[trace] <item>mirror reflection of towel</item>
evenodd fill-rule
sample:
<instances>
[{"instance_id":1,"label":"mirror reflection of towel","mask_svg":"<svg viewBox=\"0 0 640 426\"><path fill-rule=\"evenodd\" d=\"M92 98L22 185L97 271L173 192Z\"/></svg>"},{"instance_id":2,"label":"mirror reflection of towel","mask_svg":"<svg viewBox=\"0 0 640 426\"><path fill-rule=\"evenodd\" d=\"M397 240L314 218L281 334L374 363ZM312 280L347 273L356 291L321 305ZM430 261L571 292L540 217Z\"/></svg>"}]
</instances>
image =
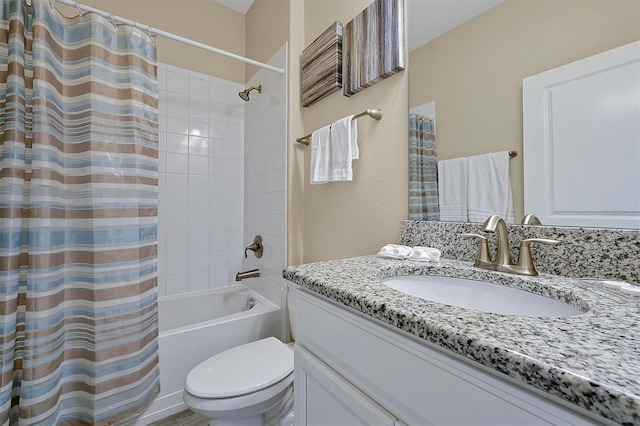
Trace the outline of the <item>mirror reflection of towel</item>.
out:
<instances>
[{"instance_id":1,"label":"mirror reflection of towel","mask_svg":"<svg viewBox=\"0 0 640 426\"><path fill-rule=\"evenodd\" d=\"M492 215L499 215L508 223L514 223L515 219L514 215L510 173L510 157L508 151L504 151L468 157L468 179L467 183L468 197L468 221L473 222L482 222Z\"/></svg>"},{"instance_id":2,"label":"mirror reflection of towel","mask_svg":"<svg viewBox=\"0 0 640 426\"><path fill-rule=\"evenodd\" d=\"M468 162L467 157L458 158L438 161L438 190L440 217L440 221L447 221L466 222L468 219L468 213L467 198Z\"/></svg>"}]
</instances>

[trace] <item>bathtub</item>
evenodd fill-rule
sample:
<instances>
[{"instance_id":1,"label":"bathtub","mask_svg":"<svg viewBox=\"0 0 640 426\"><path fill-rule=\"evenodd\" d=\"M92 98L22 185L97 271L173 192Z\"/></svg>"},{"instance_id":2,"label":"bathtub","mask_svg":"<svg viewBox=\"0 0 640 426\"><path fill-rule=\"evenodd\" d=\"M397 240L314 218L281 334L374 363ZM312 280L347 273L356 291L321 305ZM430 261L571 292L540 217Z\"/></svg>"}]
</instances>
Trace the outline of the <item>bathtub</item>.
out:
<instances>
[{"instance_id":1,"label":"bathtub","mask_svg":"<svg viewBox=\"0 0 640 426\"><path fill-rule=\"evenodd\" d=\"M190 370L210 356L235 346L271 336L280 337L282 317L281 308L243 285L236 285L219 289L159 298L159 354L161 391L150 407L129 425L142 426L186 409L182 399L182 392L185 378Z\"/></svg>"}]
</instances>

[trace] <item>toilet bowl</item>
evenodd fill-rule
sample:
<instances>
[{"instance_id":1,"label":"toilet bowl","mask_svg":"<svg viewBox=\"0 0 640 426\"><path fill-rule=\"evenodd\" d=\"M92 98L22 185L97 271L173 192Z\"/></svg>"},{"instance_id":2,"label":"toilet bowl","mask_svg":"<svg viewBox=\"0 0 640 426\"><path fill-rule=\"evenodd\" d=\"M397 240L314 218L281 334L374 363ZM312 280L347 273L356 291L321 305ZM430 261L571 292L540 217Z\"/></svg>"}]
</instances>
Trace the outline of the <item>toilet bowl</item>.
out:
<instances>
[{"instance_id":1,"label":"toilet bowl","mask_svg":"<svg viewBox=\"0 0 640 426\"><path fill-rule=\"evenodd\" d=\"M187 376L183 393L183 401L193 411L209 419L213 426L229 426L233 425L252 426L273 425L288 426L293 424L293 355L292 344L286 345L274 337L263 339L238 346L212 356L195 367ZM288 306L292 307L293 300L292 287L287 294ZM293 335L293 323L290 323Z\"/></svg>"}]
</instances>

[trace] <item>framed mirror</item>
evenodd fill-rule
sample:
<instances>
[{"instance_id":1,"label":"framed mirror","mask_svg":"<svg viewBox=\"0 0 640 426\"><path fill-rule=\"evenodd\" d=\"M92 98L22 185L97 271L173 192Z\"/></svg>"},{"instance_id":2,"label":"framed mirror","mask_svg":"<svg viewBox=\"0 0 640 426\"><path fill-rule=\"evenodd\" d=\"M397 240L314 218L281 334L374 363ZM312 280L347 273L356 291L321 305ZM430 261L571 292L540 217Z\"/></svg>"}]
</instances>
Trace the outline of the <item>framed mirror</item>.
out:
<instances>
[{"instance_id":1,"label":"framed mirror","mask_svg":"<svg viewBox=\"0 0 640 426\"><path fill-rule=\"evenodd\" d=\"M407 0L410 45L409 64L409 108L415 108L433 102L435 114L436 147L438 159L448 159L497 151L515 150L522 154L510 161L516 224L525 215L524 206L523 127L523 79L635 41L640 40L640 2L633 0L613 0L605 2L592 0L520 0L486 1L484 10L472 10L467 18L429 39L422 41L416 38L417 28L436 28L447 13L456 13L465 8L477 7L481 0ZM580 161L576 155L567 161Z\"/></svg>"}]
</instances>

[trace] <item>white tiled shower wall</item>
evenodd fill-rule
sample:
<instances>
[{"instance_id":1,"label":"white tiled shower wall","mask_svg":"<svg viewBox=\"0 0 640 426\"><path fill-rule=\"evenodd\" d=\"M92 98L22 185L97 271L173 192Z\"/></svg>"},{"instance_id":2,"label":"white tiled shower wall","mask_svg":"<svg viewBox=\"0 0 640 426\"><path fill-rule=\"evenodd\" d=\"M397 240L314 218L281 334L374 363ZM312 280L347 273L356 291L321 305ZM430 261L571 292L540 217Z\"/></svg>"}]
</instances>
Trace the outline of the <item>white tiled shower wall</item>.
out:
<instances>
[{"instance_id":1,"label":"white tiled shower wall","mask_svg":"<svg viewBox=\"0 0 640 426\"><path fill-rule=\"evenodd\" d=\"M244 89L242 85L169 65L159 64L158 71L159 95L159 142L158 266L159 270L158 291L160 297L226 286L233 282L233 278L242 265L244 192L244 103L236 94Z\"/></svg>"},{"instance_id":2,"label":"white tiled shower wall","mask_svg":"<svg viewBox=\"0 0 640 426\"><path fill-rule=\"evenodd\" d=\"M284 280L281 275L286 259L285 201L286 173L286 80L284 75L262 69L245 85L160 63L158 70L159 96L159 177L158 240L159 296L167 296L233 285L236 272L260 267L262 277L245 280L245 284L280 305L284 302ZM250 251L247 260L243 259L244 247L250 244L257 233L264 237L264 256L258 260ZM286 63L286 43L267 63L284 69ZM247 87L262 84L262 94L252 90L249 103L242 101L237 94Z\"/></svg>"},{"instance_id":3,"label":"white tiled shower wall","mask_svg":"<svg viewBox=\"0 0 640 426\"><path fill-rule=\"evenodd\" d=\"M256 268L260 268L261 278L245 280L244 284L255 290L277 304L283 306L284 300L284 281L282 271L286 263L285 195L286 179L286 80L284 75L261 69L247 82L247 87L262 85L262 93L251 92L251 100L245 104L245 157L244 240L248 245L258 233L264 239L264 255L259 260L250 252L243 264L245 270ZM267 63L284 69L286 62L286 44Z\"/></svg>"}]
</instances>

